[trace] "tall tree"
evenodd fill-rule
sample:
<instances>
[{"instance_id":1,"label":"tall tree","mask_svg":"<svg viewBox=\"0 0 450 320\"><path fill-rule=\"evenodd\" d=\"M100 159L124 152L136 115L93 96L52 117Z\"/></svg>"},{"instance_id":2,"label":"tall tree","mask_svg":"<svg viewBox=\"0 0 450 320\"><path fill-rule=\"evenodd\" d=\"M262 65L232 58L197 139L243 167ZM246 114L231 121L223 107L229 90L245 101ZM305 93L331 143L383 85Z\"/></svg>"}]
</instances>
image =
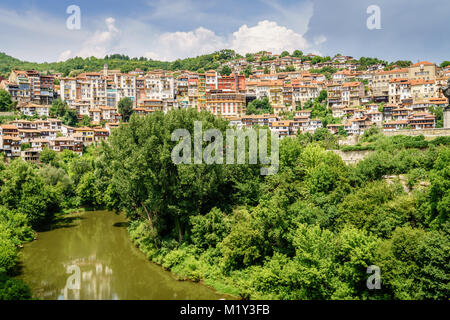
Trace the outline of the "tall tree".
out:
<instances>
[{"instance_id":1,"label":"tall tree","mask_svg":"<svg viewBox=\"0 0 450 320\"><path fill-rule=\"evenodd\" d=\"M249 114L256 114L273 113L273 109L267 97L265 97L261 99L256 99L249 103L247 107L246 113Z\"/></svg>"},{"instance_id":2,"label":"tall tree","mask_svg":"<svg viewBox=\"0 0 450 320\"><path fill-rule=\"evenodd\" d=\"M14 104L9 93L6 90L0 89L0 112L11 111Z\"/></svg>"},{"instance_id":3,"label":"tall tree","mask_svg":"<svg viewBox=\"0 0 450 320\"><path fill-rule=\"evenodd\" d=\"M125 97L121 99L118 104L119 113L121 114L124 121L127 122L129 121L130 117L133 112L133 102L129 97Z\"/></svg>"},{"instance_id":4,"label":"tall tree","mask_svg":"<svg viewBox=\"0 0 450 320\"><path fill-rule=\"evenodd\" d=\"M226 65L224 66L223 66L220 72L220 74L225 76L229 76L232 72L231 68L227 65Z\"/></svg>"}]
</instances>

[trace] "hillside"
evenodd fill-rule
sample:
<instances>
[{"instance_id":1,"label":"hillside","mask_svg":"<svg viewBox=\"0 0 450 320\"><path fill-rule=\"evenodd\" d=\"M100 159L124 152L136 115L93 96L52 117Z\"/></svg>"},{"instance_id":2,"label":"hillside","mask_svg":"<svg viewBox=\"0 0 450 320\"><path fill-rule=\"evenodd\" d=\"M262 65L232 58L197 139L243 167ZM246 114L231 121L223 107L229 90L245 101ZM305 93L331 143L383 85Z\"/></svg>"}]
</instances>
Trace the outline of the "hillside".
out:
<instances>
[{"instance_id":1,"label":"hillside","mask_svg":"<svg viewBox=\"0 0 450 320\"><path fill-rule=\"evenodd\" d=\"M104 64L107 63L110 69L119 69L125 73L140 67L144 72L153 69L176 70L188 70L193 71L213 69L217 69L221 63L240 57L232 50L223 50L213 53L199 56L192 58L181 59L171 62L160 61L148 59L144 57L137 58L133 58L123 55L117 54L106 56L102 59L92 57L83 59L79 57L72 58L63 62L41 63L29 62L20 60L0 52L0 75L7 76L12 69L34 69L40 71L62 73L66 76L73 71L88 72L97 71L103 69Z\"/></svg>"}]
</instances>

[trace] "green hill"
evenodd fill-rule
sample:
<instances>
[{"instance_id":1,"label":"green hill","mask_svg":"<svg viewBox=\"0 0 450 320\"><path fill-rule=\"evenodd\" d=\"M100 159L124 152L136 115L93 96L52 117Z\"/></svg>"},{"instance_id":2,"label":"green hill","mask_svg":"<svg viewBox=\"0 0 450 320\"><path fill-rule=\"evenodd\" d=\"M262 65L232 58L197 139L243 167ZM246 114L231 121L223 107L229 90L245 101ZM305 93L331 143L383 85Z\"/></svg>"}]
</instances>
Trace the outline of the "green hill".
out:
<instances>
[{"instance_id":1,"label":"green hill","mask_svg":"<svg viewBox=\"0 0 450 320\"><path fill-rule=\"evenodd\" d=\"M213 53L199 56L192 58L181 59L171 62L160 61L148 59L144 57L136 58L131 58L125 55L115 54L106 56L102 59L92 57L83 59L79 57L72 58L64 62L38 63L22 61L0 52L0 74L7 76L12 69L33 69L44 72L52 72L63 73L66 77L72 72L89 72L102 70L105 63L107 63L110 69L119 69L125 73L139 68L145 71L156 69L173 70L184 70L197 71L213 69L217 69L221 63L241 57L232 50L222 50Z\"/></svg>"}]
</instances>

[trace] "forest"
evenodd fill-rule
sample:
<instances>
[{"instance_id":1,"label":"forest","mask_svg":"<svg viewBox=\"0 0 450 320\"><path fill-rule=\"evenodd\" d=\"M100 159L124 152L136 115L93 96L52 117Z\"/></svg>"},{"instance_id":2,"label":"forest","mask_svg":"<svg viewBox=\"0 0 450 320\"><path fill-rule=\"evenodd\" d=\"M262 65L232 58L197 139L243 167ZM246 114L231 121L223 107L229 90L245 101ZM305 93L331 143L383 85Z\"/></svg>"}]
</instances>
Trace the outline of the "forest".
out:
<instances>
[{"instance_id":1,"label":"forest","mask_svg":"<svg viewBox=\"0 0 450 320\"><path fill-rule=\"evenodd\" d=\"M450 295L450 225L448 219L450 204L450 150L447 139L437 138L424 145L416 142L417 138L404 136L386 137L376 129L368 131L361 139L361 145L371 144L373 152L355 165L346 165L336 153L329 151L330 137L325 134L300 135L296 138L285 138L280 141L280 167L277 175L260 176L260 164L252 165L175 165L171 159L171 151L177 143L171 140L172 131L181 127L193 132L194 121L202 121L203 129L216 128L225 133L229 123L208 113L191 110L175 110L164 114L158 112L146 117L132 115L128 123L113 131L108 141L88 148L81 158L68 151L58 153L48 150L43 151L40 166L18 160L0 163L0 298L31 298L27 286L12 277L16 271L20 244L33 239L34 232L46 226L62 213L82 207L109 209L127 215L130 238L149 259L176 274L179 278L203 282L221 292L246 299L448 299ZM371 290L366 286L367 266L376 265L381 269L381 290Z\"/></svg>"}]
</instances>

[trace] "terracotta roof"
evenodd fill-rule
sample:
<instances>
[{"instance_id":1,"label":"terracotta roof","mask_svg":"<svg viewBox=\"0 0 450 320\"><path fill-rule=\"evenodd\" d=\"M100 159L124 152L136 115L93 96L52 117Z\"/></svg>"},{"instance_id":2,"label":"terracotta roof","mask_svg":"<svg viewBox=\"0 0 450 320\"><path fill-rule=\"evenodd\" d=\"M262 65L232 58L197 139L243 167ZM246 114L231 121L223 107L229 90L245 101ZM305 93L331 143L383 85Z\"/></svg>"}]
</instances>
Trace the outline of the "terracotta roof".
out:
<instances>
[{"instance_id":1,"label":"terracotta roof","mask_svg":"<svg viewBox=\"0 0 450 320\"><path fill-rule=\"evenodd\" d=\"M7 130L15 129L17 130L18 128L16 126L8 124L5 124L0 126L2 129L9 129Z\"/></svg>"},{"instance_id":2,"label":"terracotta roof","mask_svg":"<svg viewBox=\"0 0 450 320\"><path fill-rule=\"evenodd\" d=\"M8 136L3 136L2 139L5 140L10 140L19 141L22 139L18 137Z\"/></svg>"},{"instance_id":3,"label":"terracotta roof","mask_svg":"<svg viewBox=\"0 0 450 320\"><path fill-rule=\"evenodd\" d=\"M411 67L417 67L422 65L426 66L433 65L435 64L427 61L421 61L423 62L419 62L415 64L411 65Z\"/></svg>"}]
</instances>

